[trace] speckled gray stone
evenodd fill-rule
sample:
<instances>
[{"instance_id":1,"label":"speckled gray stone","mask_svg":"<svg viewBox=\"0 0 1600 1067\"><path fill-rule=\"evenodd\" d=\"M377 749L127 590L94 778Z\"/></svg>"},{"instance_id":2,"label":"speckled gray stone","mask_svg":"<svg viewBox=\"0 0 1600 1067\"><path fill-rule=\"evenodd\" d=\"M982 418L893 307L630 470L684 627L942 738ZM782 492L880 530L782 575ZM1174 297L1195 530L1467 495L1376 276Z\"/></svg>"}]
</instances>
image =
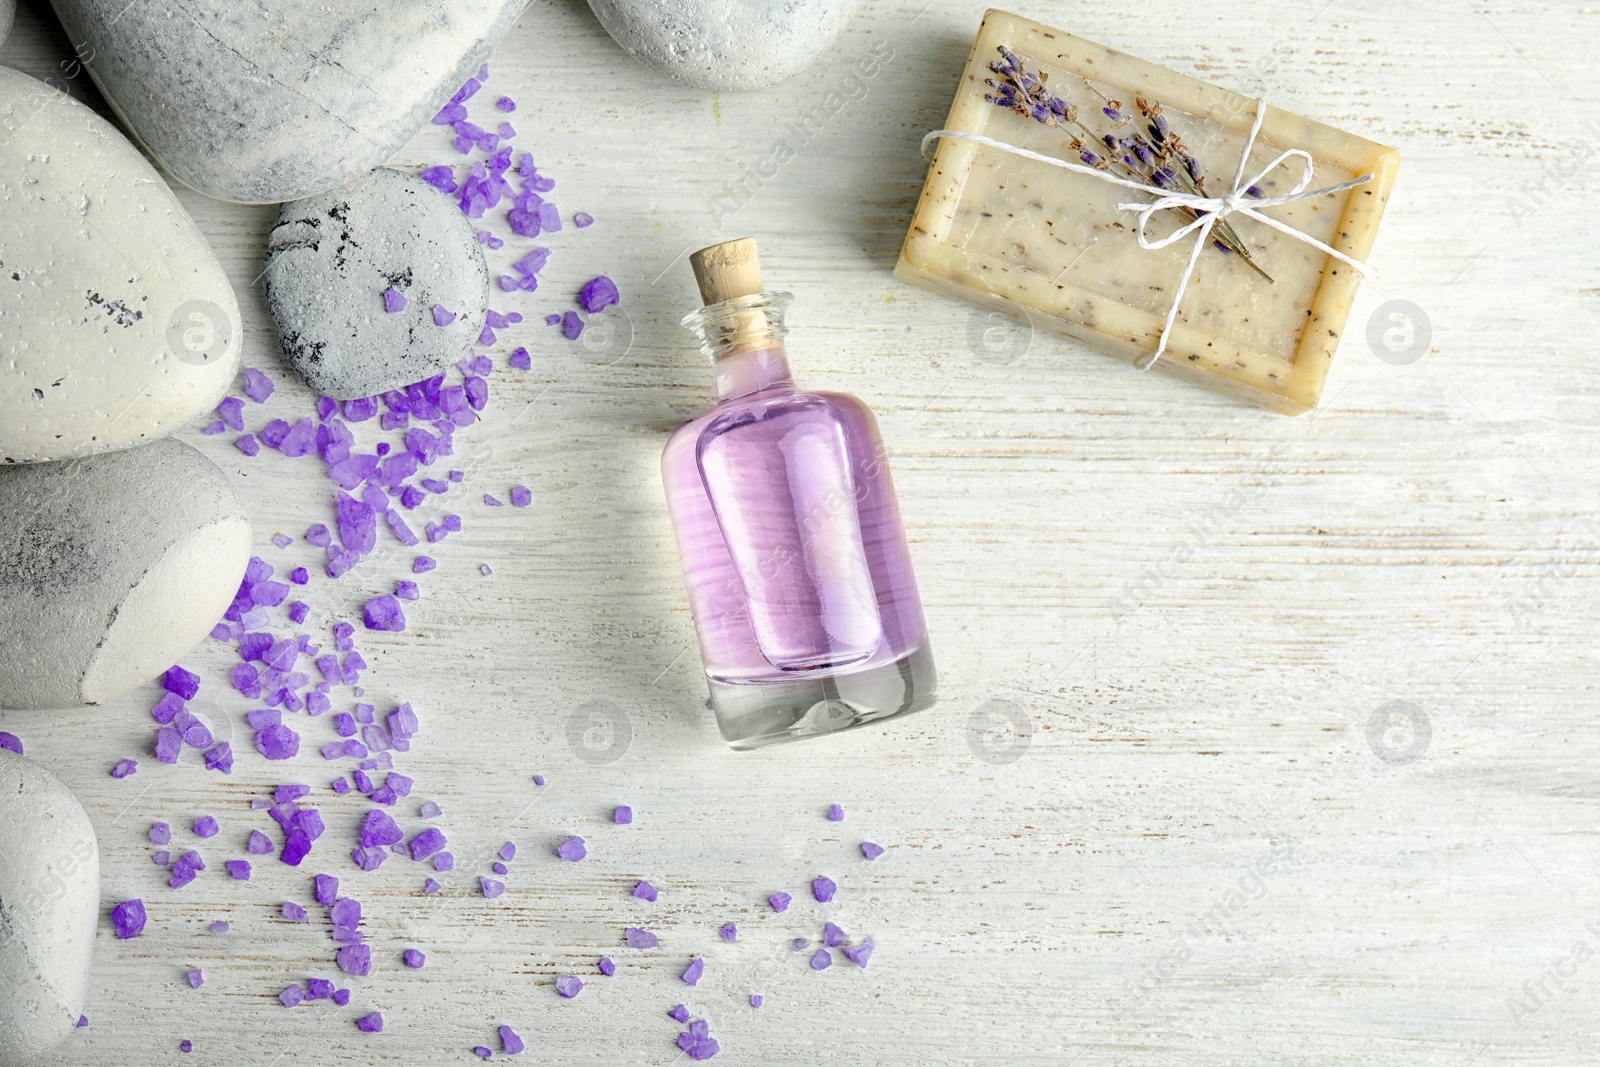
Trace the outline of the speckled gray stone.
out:
<instances>
[{"instance_id":1,"label":"speckled gray stone","mask_svg":"<svg viewBox=\"0 0 1600 1067\"><path fill-rule=\"evenodd\" d=\"M610 35L630 54L670 78L690 86L720 90L750 90L775 84L810 66L829 47L854 14L858 0L589 0L591 9Z\"/></svg>"},{"instance_id":2,"label":"speckled gray stone","mask_svg":"<svg viewBox=\"0 0 1600 1067\"><path fill-rule=\"evenodd\" d=\"M64 462L0 467L0 689L0 708L56 708L110 700L161 674L197 645L221 618L238 589L251 550L251 531L243 508L222 471L192 447L171 439L138 448Z\"/></svg>"},{"instance_id":3,"label":"speckled gray stone","mask_svg":"<svg viewBox=\"0 0 1600 1067\"><path fill-rule=\"evenodd\" d=\"M241 321L233 290L207 241L157 171L113 125L57 89L9 68L0 67L0 463L49 461L127 447L161 438L217 404L233 380L241 351Z\"/></svg>"},{"instance_id":4,"label":"speckled gray stone","mask_svg":"<svg viewBox=\"0 0 1600 1067\"><path fill-rule=\"evenodd\" d=\"M86 1004L88 981L99 913L99 852L93 826L80 803L62 782L28 759L0 749L0 927L0 1067L24 1067L71 1033Z\"/></svg>"},{"instance_id":5,"label":"speckled gray stone","mask_svg":"<svg viewBox=\"0 0 1600 1067\"><path fill-rule=\"evenodd\" d=\"M9 32L13 23L15 4L14 0L0 0L0 43L3 43Z\"/></svg>"},{"instance_id":6,"label":"speckled gray stone","mask_svg":"<svg viewBox=\"0 0 1600 1067\"><path fill-rule=\"evenodd\" d=\"M331 5L324 0L51 0L71 42L85 42L93 52L89 70L108 101L151 152L181 182L219 199L251 203L281 203L335 188L384 163L475 73L524 8L528 0L433 0Z\"/></svg>"},{"instance_id":7,"label":"speckled gray stone","mask_svg":"<svg viewBox=\"0 0 1600 1067\"><path fill-rule=\"evenodd\" d=\"M284 356L315 392L340 400L369 396L430 377L456 361L477 338L485 322L490 275L475 230L453 199L414 175L381 168L356 184L284 205L268 238L264 283L268 308L277 324ZM387 312L383 293L391 287L405 298L406 306L396 313ZM449 325L437 326L432 312L436 304L457 316Z\"/></svg>"}]
</instances>

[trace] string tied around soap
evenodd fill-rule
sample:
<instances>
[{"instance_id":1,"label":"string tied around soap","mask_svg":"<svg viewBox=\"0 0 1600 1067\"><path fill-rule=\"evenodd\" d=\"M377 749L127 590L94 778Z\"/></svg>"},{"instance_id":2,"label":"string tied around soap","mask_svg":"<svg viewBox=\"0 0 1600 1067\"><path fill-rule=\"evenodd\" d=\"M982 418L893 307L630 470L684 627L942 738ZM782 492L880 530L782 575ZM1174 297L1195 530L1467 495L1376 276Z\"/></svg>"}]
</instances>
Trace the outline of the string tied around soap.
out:
<instances>
[{"instance_id":1,"label":"string tied around soap","mask_svg":"<svg viewBox=\"0 0 1600 1067\"><path fill-rule=\"evenodd\" d=\"M931 161L928 145L936 139L952 136L1154 196L1155 200L1117 203L1118 210L1137 214L1138 222L1135 233L1141 249L1161 250L1193 234L1196 240L1174 293L1156 348L1150 356L1134 365L1143 371L1154 365L1166 350L1181 302L1215 226L1232 214L1243 215L1305 243L1365 274L1367 265L1312 236L1263 213L1263 209L1343 191L1372 181L1373 173L1332 185L1309 189L1314 170L1314 158L1302 148L1285 149L1250 180L1245 180L1245 170L1266 115L1266 100L1257 99L1254 119L1241 151L1231 191L1219 197L1168 189L1154 184L1127 179L1096 168L1038 152L983 135L960 130L938 129L923 136L920 153ZM1302 164L1301 177L1287 193L1266 197L1252 197L1248 191L1262 182L1272 172L1298 158ZM1152 239L1147 231L1151 220L1163 211L1188 209L1197 216L1164 238Z\"/></svg>"}]
</instances>

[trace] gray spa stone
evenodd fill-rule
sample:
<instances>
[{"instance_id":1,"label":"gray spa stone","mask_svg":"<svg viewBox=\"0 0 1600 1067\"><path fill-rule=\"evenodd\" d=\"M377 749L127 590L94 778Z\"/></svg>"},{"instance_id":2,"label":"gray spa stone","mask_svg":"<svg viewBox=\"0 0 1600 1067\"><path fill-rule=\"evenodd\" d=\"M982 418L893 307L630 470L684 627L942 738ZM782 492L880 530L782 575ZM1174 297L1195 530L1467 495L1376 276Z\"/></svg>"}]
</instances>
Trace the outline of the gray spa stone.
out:
<instances>
[{"instance_id":1,"label":"gray spa stone","mask_svg":"<svg viewBox=\"0 0 1600 1067\"><path fill-rule=\"evenodd\" d=\"M242 506L222 471L196 450L174 439L138 448L57 463L0 467L0 624L0 708L53 708L108 701L163 673L199 643L224 614L236 593L251 551L251 531Z\"/></svg>"},{"instance_id":2,"label":"gray spa stone","mask_svg":"<svg viewBox=\"0 0 1600 1067\"><path fill-rule=\"evenodd\" d=\"M289 362L316 393L341 400L369 396L433 376L460 358L485 325L489 272L473 226L453 199L414 175L381 168L355 184L285 205L268 237L264 282L268 307L278 327L282 349ZM403 297L406 305L398 312L387 312L384 293L391 288ZM445 327L435 324L435 304L456 316Z\"/></svg>"},{"instance_id":3,"label":"gray spa stone","mask_svg":"<svg viewBox=\"0 0 1600 1067\"><path fill-rule=\"evenodd\" d=\"M15 4L15 0L0 0L0 43L3 43L9 32L13 23Z\"/></svg>"},{"instance_id":4,"label":"gray spa stone","mask_svg":"<svg viewBox=\"0 0 1600 1067\"><path fill-rule=\"evenodd\" d=\"M0 444L0 464L54 460L128 447L162 437L215 406L236 374L241 346L240 315L230 283L205 239L154 167L115 127L64 93L17 71L0 67Z\"/></svg>"},{"instance_id":5,"label":"gray spa stone","mask_svg":"<svg viewBox=\"0 0 1600 1067\"><path fill-rule=\"evenodd\" d=\"M826 51L854 14L858 0L589 0L592 11L614 40L637 59L670 78L690 86L719 90L750 90L775 84L805 69Z\"/></svg>"},{"instance_id":6,"label":"gray spa stone","mask_svg":"<svg viewBox=\"0 0 1600 1067\"><path fill-rule=\"evenodd\" d=\"M384 163L474 74L518 17L528 0L416 0L330 5L324 0L51 0L69 38L92 48L89 70L108 101L144 145L181 182L218 199L249 203L281 203L335 188Z\"/></svg>"},{"instance_id":7,"label":"gray spa stone","mask_svg":"<svg viewBox=\"0 0 1600 1067\"><path fill-rule=\"evenodd\" d=\"M79 802L63 783L28 759L0 749L0 935L0 1067L24 1067L72 1032L85 1007L91 959L99 915L99 854L93 826Z\"/></svg>"}]
</instances>

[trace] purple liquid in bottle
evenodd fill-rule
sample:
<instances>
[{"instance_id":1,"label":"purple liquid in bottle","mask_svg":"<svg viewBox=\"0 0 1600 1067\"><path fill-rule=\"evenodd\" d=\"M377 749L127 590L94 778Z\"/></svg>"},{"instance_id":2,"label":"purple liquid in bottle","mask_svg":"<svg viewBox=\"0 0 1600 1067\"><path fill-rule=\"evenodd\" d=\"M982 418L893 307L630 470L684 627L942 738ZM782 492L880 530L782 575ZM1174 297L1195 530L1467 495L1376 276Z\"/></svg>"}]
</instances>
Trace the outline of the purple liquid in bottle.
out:
<instances>
[{"instance_id":1,"label":"purple liquid in bottle","mask_svg":"<svg viewBox=\"0 0 1600 1067\"><path fill-rule=\"evenodd\" d=\"M882 444L874 418L860 400L844 394L798 390L790 376L781 341L787 294L766 293L713 304L689 317L714 360L718 405L674 432L663 453L663 473L712 700L724 737L736 747L748 748L830 732L928 707L934 700L935 677L915 581Z\"/></svg>"}]
</instances>

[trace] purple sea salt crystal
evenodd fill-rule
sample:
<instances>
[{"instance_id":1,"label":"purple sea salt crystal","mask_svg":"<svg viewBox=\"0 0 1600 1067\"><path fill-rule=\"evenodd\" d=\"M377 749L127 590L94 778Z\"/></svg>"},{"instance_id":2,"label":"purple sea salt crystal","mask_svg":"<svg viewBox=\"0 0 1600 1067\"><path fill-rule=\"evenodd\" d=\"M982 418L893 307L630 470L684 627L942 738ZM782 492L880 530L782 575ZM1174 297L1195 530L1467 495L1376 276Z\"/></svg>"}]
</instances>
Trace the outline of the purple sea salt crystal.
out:
<instances>
[{"instance_id":1,"label":"purple sea salt crystal","mask_svg":"<svg viewBox=\"0 0 1600 1067\"><path fill-rule=\"evenodd\" d=\"M696 986L703 975L705 967L704 959L697 957L686 967L681 976L681 980L687 985Z\"/></svg>"},{"instance_id":2,"label":"purple sea salt crystal","mask_svg":"<svg viewBox=\"0 0 1600 1067\"><path fill-rule=\"evenodd\" d=\"M439 882L435 879L431 877L424 882L424 893L428 895L435 895L440 892L441 887Z\"/></svg>"},{"instance_id":3,"label":"purple sea salt crystal","mask_svg":"<svg viewBox=\"0 0 1600 1067\"><path fill-rule=\"evenodd\" d=\"M871 842L862 842L860 846L860 850L863 856L869 861L875 860L884 853L885 849L883 847Z\"/></svg>"},{"instance_id":4,"label":"purple sea salt crystal","mask_svg":"<svg viewBox=\"0 0 1600 1067\"><path fill-rule=\"evenodd\" d=\"M179 1051L186 1054L193 1052L193 1040L185 1039L179 1042Z\"/></svg>"},{"instance_id":5,"label":"purple sea salt crystal","mask_svg":"<svg viewBox=\"0 0 1600 1067\"><path fill-rule=\"evenodd\" d=\"M640 928L625 928L624 933L626 943L630 948L639 949L648 949L657 947L659 943L658 937L650 931Z\"/></svg>"},{"instance_id":6,"label":"purple sea salt crystal","mask_svg":"<svg viewBox=\"0 0 1600 1067\"><path fill-rule=\"evenodd\" d=\"M510 862L515 859L517 852L517 847L515 843L511 841L507 841L501 848L498 853L499 856L503 861Z\"/></svg>"},{"instance_id":7,"label":"purple sea salt crystal","mask_svg":"<svg viewBox=\"0 0 1600 1067\"><path fill-rule=\"evenodd\" d=\"M814 897L819 902L826 903L833 900L837 889L837 884L830 878L826 876L818 876L812 883Z\"/></svg>"},{"instance_id":8,"label":"purple sea salt crystal","mask_svg":"<svg viewBox=\"0 0 1600 1067\"><path fill-rule=\"evenodd\" d=\"M831 966L832 962L832 957L830 952L826 949L818 949L809 960L810 966L813 970L824 970Z\"/></svg>"},{"instance_id":9,"label":"purple sea salt crystal","mask_svg":"<svg viewBox=\"0 0 1600 1067\"><path fill-rule=\"evenodd\" d=\"M112 778L123 779L136 773L138 768L137 761L130 759L123 759L117 763L111 772Z\"/></svg>"},{"instance_id":10,"label":"purple sea salt crystal","mask_svg":"<svg viewBox=\"0 0 1600 1067\"><path fill-rule=\"evenodd\" d=\"M176 763L182 748L182 737L178 730L169 726L158 730L154 753L157 759L162 762L171 764Z\"/></svg>"},{"instance_id":11,"label":"purple sea salt crystal","mask_svg":"<svg viewBox=\"0 0 1600 1067\"><path fill-rule=\"evenodd\" d=\"M686 1023L688 1020L688 1010L686 1005L680 1003L669 1010L667 1014L675 1020L681 1023Z\"/></svg>"},{"instance_id":12,"label":"purple sea salt crystal","mask_svg":"<svg viewBox=\"0 0 1600 1067\"><path fill-rule=\"evenodd\" d=\"M425 965L426 957L424 953L417 949L412 948L404 951L402 959L405 966L410 969L420 969Z\"/></svg>"},{"instance_id":13,"label":"purple sea salt crystal","mask_svg":"<svg viewBox=\"0 0 1600 1067\"><path fill-rule=\"evenodd\" d=\"M540 774L536 774L532 776L533 784L537 787L542 787L547 783L544 775Z\"/></svg>"},{"instance_id":14,"label":"purple sea salt crystal","mask_svg":"<svg viewBox=\"0 0 1600 1067\"><path fill-rule=\"evenodd\" d=\"M259 404L264 403L273 392L275 387L271 379L262 372L255 368L247 368L245 372L245 393L250 399Z\"/></svg>"},{"instance_id":15,"label":"purple sea salt crystal","mask_svg":"<svg viewBox=\"0 0 1600 1067\"><path fill-rule=\"evenodd\" d=\"M861 968L866 967L873 951L873 944L869 941L855 946L845 947L842 951L845 956Z\"/></svg>"},{"instance_id":16,"label":"purple sea salt crystal","mask_svg":"<svg viewBox=\"0 0 1600 1067\"><path fill-rule=\"evenodd\" d=\"M286 726L279 724L259 731L256 738L256 748L268 760L283 760L293 758L299 752L300 738L297 732Z\"/></svg>"},{"instance_id":17,"label":"purple sea salt crystal","mask_svg":"<svg viewBox=\"0 0 1600 1067\"><path fill-rule=\"evenodd\" d=\"M361 833L360 842L363 847L368 848L380 845L390 845L401 841L405 835L392 817L382 810L374 809L368 815Z\"/></svg>"},{"instance_id":18,"label":"purple sea salt crystal","mask_svg":"<svg viewBox=\"0 0 1600 1067\"><path fill-rule=\"evenodd\" d=\"M562 323L563 319L562 315L557 313L554 313L547 315L545 320L547 325L552 326L558 325Z\"/></svg>"},{"instance_id":19,"label":"purple sea salt crystal","mask_svg":"<svg viewBox=\"0 0 1600 1067\"><path fill-rule=\"evenodd\" d=\"M243 419L243 402L239 397L228 396L218 403L217 410L222 420L227 427L236 431L244 430Z\"/></svg>"},{"instance_id":20,"label":"purple sea salt crystal","mask_svg":"<svg viewBox=\"0 0 1600 1067\"><path fill-rule=\"evenodd\" d=\"M253 700L261 694L260 676L259 671L249 663L241 663L233 668L231 677L234 688L242 695Z\"/></svg>"},{"instance_id":21,"label":"purple sea salt crystal","mask_svg":"<svg viewBox=\"0 0 1600 1067\"><path fill-rule=\"evenodd\" d=\"M203 839L208 839L215 836L219 831L219 825L214 817L207 815L195 820L192 829L195 834Z\"/></svg>"},{"instance_id":22,"label":"purple sea salt crystal","mask_svg":"<svg viewBox=\"0 0 1600 1067\"><path fill-rule=\"evenodd\" d=\"M352 858L356 865L364 871L370 872L378 869L389 856L387 849L380 847L370 848L358 847L352 850Z\"/></svg>"},{"instance_id":23,"label":"purple sea salt crystal","mask_svg":"<svg viewBox=\"0 0 1600 1067\"><path fill-rule=\"evenodd\" d=\"M633 809L627 805L619 805L614 808L613 815L613 823L620 825L625 825L633 823Z\"/></svg>"},{"instance_id":24,"label":"purple sea salt crystal","mask_svg":"<svg viewBox=\"0 0 1600 1067\"><path fill-rule=\"evenodd\" d=\"M277 447L284 456L291 458L297 458L310 452L314 443L315 426L311 418L307 417L297 422L284 436Z\"/></svg>"},{"instance_id":25,"label":"purple sea salt crystal","mask_svg":"<svg viewBox=\"0 0 1600 1067\"><path fill-rule=\"evenodd\" d=\"M506 888L504 883L496 879L480 876L479 881L484 898L493 899L502 895Z\"/></svg>"},{"instance_id":26,"label":"purple sea salt crystal","mask_svg":"<svg viewBox=\"0 0 1600 1067\"><path fill-rule=\"evenodd\" d=\"M335 1004L341 1007L348 1006L351 996L351 991L346 987L341 989L336 989L332 995L332 999Z\"/></svg>"},{"instance_id":27,"label":"purple sea salt crystal","mask_svg":"<svg viewBox=\"0 0 1600 1067\"><path fill-rule=\"evenodd\" d=\"M838 822L843 821L844 816L842 807L839 803L835 803L830 806L827 815L828 821Z\"/></svg>"},{"instance_id":28,"label":"purple sea salt crystal","mask_svg":"<svg viewBox=\"0 0 1600 1067\"><path fill-rule=\"evenodd\" d=\"M447 839L444 833L435 827L430 827L420 833L409 843L412 859L418 861L428 858L444 848L447 843Z\"/></svg>"},{"instance_id":29,"label":"purple sea salt crystal","mask_svg":"<svg viewBox=\"0 0 1600 1067\"><path fill-rule=\"evenodd\" d=\"M492 1057L492 1050L485 1046L480 1045L473 1048L474 1054L485 1060Z\"/></svg>"},{"instance_id":30,"label":"purple sea salt crystal","mask_svg":"<svg viewBox=\"0 0 1600 1067\"><path fill-rule=\"evenodd\" d=\"M586 858L587 852L584 840L580 837L573 837L568 839L559 846L557 853L561 859L571 862L578 862Z\"/></svg>"},{"instance_id":31,"label":"purple sea salt crystal","mask_svg":"<svg viewBox=\"0 0 1600 1067\"><path fill-rule=\"evenodd\" d=\"M356 1024L359 1031L366 1033L382 1033L384 1024L382 1013L374 1012L357 1020Z\"/></svg>"},{"instance_id":32,"label":"purple sea salt crystal","mask_svg":"<svg viewBox=\"0 0 1600 1067\"><path fill-rule=\"evenodd\" d=\"M647 881L640 881L636 886L632 894L635 897L651 902L655 902L658 898L658 891Z\"/></svg>"},{"instance_id":33,"label":"purple sea salt crystal","mask_svg":"<svg viewBox=\"0 0 1600 1067\"><path fill-rule=\"evenodd\" d=\"M206 869L203 860L197 852L190 851L185 853L176 860L173 865L169 886L174 889L181 888L193 881L199 871Z\"/></svg>"},{"instance_id":34,"label":"purple sea salt crystal","mask_svg":"<svg viewBox=\"0 0 1600 1067\"><path fill-rule=\"evenodd\" d=\"M329 787L337 794L342 795L348 795L351 789L349 780L343 777L335 779Z\"/></svg>"},{"instance_id":35,"label":"purple sea salt crystal","mask_svg":"<svg viewBox=\"0 0 1600 1067\"><path fill-rule=\"evenodd\" d=\"M454 322L457 316L453 313L441 305L435 304L432 308L432 317L434 324L438 327L444 327L449 325Z\"/></svg>"},{"instance_id":36,"label":"purple sea salt crystal","mask_svg":"<svg viewBox=\"0 0 1600 1067\"><path fill-rule=\"evenodd\" d=\"M566 311L562 317L562 322L564 335L568 341L577 340L583 331L585 325L579 316L573 311Z\"/></svg>"},{"instance_id":37,"label":"purple sea salt crystal","mask_svg":"<svg viewBox=\"0 0 1600 1067\"><path fill-rule=\"evenodd\" d=\"M364 624L369 630L395 632L404 631L406 626L405 618L399 601L392 595L383 595L369 600L364 607L363 618Z\"/></svg>"},{"instance_id":38,"label":"purple sea salt crystal","mask_svg":"<svg viewBox=\"0 0 1600 1067\"><path fill-rule=\"evenodd\" d=\"M407 305L408 301L404 295L392 287L385 290L382 295L386 313L396 313L403 310Z\"/></svg>"},{"instance_id":39,"label":"purple sea salt crystal","mask_svg":"<svg viewBox=\"0 0 1600 1067\"><path fill-rule=\"evenodd\" d=\"M204 983L204 977L202 969L191 969L187 971L187 979L192 988L199 989Z\"/></svg>"},{"instance_id":40,"label":"purple sea salt crystal","mask_svg":"<svg viewBox=\"0 0 1600 1067\"><path fill-rule=\"evenodd\" d=\"M514 369L525 371L531 369L531 357L525 347L518 347L508 358L508 364Z\"/></svg>"},{"instance_id":41,"label":"purple sea salt crystal","mask_svg":"<svg viewBox=\"0 0 1600 1067\"><path fill-rule=\"evenodd\" d=\"M775 912L783 912L787 910L792 900L792 896L785 892L779 892L769 896L768 900L770 905Z\"/></svg>"},{"instance_id":42,"label":"purple sea salt crystal","mask_svg":"<svg viewBox=\"0 0 1600 1067\"><path fill-rule=\"evenodd\" d=\"M139 936L144 930L147 919L145 907L141 899L136 899L116 905L112 912L112 922L117 939L126 940Z\"/></svg>"},{"instance_id":43,"label":"purple sea salt crystal","mask_svg":"<svg viewBox=\"0 0 1600 1067\"><path fill-rule=\"evenodd\" d=\"M720 1044L708 1033L708 1025L705 1020L696 1020L690 1023L687 1031L680 1033L678 1044L681 1050L687 1053L692 1060L701 1061L713 1058L720 1050Z\"/></svg>"},{"instance_id":44,"label":"purple sea salt crystal","mask_svg":"<svg viewBox=\"0 0 1600 1067\"><path fill-rule=\"evenodd\" d=\"M824 924L823 943L829 947L838 947L844 945L848 939L844 931L831 921Z\"/></svg>"},{"instance_id":45,"label":"purple sea salt crystal","mask_svg":"<svg viewBox=\"0 0 1600 1067\"><path fill-rule=\"evenodd\" d=\"M721 939L727 942L734 942L737 937L737 925L731 921L723 925L718 932Z\"/></svg>"},{"instance_id":46,"label":"purple sea salt crystal","mask_svg":"<svg viewBox=\"0 0 1600 1067\"><path fill-rule=\"evenodd\" d=\"M587 212L579 211L574 214L573 219L574 225L578 228L586 228L594 223L594 217Z\"/></svg>"},{"instance_id":47,"label":"purple sea salt crystal","mask_svg":"<svg viewBox=\"0 0 1600 1067\"><path fill-rule=\"evenodd\" d=\"M325 874L317 874L314 878L314 897L321 906L332 908L341 900L338 896L339 881L337 877ZM346 902L343 906L339 916L334 917L335 924L350 920L350 926L360 921L360 904L345 897Z\"/></svg>"},{"instance_id":48,"label":"purple sea salt crystal","mask_svg":"<svg viewBox=\"0 0 1600 1067\"><path fill-rule=\"evenodd\" d=\"M581 307L590 314L597 314L606 307L618 304L620 300L620 294L614 282L607 276L601 275L592 279L583 286L580 292L579 301Z\"/></svg>"},{"instance_id":49,"label":"purple sea salt crystal","mask_svg":"<svg viewBox=\"0 0 1600 1067\"><path fill-rule=\"evenodd\" d=\"M303 907L294 902L285 901L282 906L282 915L284 919L293 922L309 922L309 915Z\"/></svg>"},{"instance_id":50,"label":"purple sea salt crystal","mask_svg":"<svg viewBox=\"0 0 1600 1067\"><path fill-rule=\"evenodd\" d=\"M616 968L615 962L608 957L602 957L598 962L598 969L603 975L610 976L614 976Z\"/></svg>"},{"instance_id":51,"label":"purple sea salt crystal","mask_svg":"<svg viewBox=\"0 0 1600 1067\"><path fill-rule=\"evenodd\" d=\"M254 855L265 855L270 853L273 847L270 839L264 834L258 830L252 830L247 843L247 851Z\"/></svg>"},{"instance_id":52,"label":"purple sea salt crystal","mask_svg":"<svg viewBox=\"0 0 1600 1067\"><path fill-rule=\"evenodd\" d=\"M517 1055L523 1052L525 1048L525 1043L515 1031L508 1025L503 1025L498 1028L498 1033L502 1042L502 1046L506 1055Z\"/></svg>"},{"instance_id":53,"label":"purple sea salt crystal","mask_svg":"<svg viewBox=\"0 0 1600 1067\"><path fill-rule=\"evenodd\" d=\"M318 1000L331 999L335 991L335 984L332 980L324 978L315 978L308 981L307 988L306 1000Z\"/></svg>"},{"instance_id":54,"label":"purple sea salt crystal","mask_svg":"<svg viewBox=\"0 0 1600 1067\"><path fill-rule=\"evenodd\" d=\"M281 991L278 998L285 1008L292 1008L298 1006L305 998L305 990L298 982Z\"/></svg>"},{"instance_id":55,"label":"purple sea salt crystal","mask_svg":"<svg viewBox=\"0 0 1600 1067\"><path fill-rule=\"evenodd\" d=\"M419 806L419 816L430 819L438 817L442 813L440 807L436 802L428 801Z\"/></svg>"},{"instance_id":56,"label":"purple sea salt crystal","mask_svg":"<svg viewBox=\"0 0 1600 1067\"><path fill-rule=\"evenodd\" d=\"M407 776L398 772L391 772L386 780L385 786L398 798L409 796L414 785L414 780Z\"/></svg>"},{"instance_id":57,"label":"purple sea salt crystal","mask_svg":"<svg viewBox=\"0 0 1600 1067\"><path fill-rule=\"evenodd\" d=\"M181 699L186 701L194 698L198 691L200 684L200 676L179 666L174 665L165 674L163 678L163 688L168 692L175 694Z\"/></svg>"},{"instance_id":58,"label":"purple sea salt crystal","mask_svg":"<svg viewBox=\"0 0 1600 1067\"><path fill-rule=\"evenodd\" d=\"M152 854L152 862L160 866L166 866L170 864L171 860L170 851L162 850Z\"/></svg>"},{"instance_id":59,"label":"purple sea salt crystal","mask_svg":"<svg viewBox=\"0 0 1600 1067\"><path fill-rule=\"evenodd\" d=\"M559 995L566 999L571 999L577 996L583 989L583 984L577 976L569 975L560 975L555 980L555 988Z\"/></svg>"},{"instance_id":60,"label":"purple sea salt crystal","mask_svg":"<svg viewBox=\"0 0 1600 1067\"><path fill-rule=\"evenodd\" d=\"M153 844L164 845L170 843L171 837L170 826L164 822L157 822L152 824L148 832L149 839Z\"/></svg>"},{"instance_id":61,"label":"purple sea salt crystal","mask_svg":"<svg viewBox=\"0 0 1600 1067\"><path fill-rule=\"evenodd\" d=\"M225 862L224 866L235 881L250 881L252 874L252 865L247 860L230 860Z\"/></svg>"},{"instance_id":62,"label":"purple sea salt crystal","mask_svg":"<svg viewBox=\"0 0 1600 1067\"><path fill-rule=\"evenodd\" d=\"M434 867L435 871L442 873L453 870L455 866L455 858L451 852L447 851L443 851L434 856Z\"/></svg>"},{"instance_id":63,"label":"purple sea salt crystal","mask_svg":"<svg viewBox=\"0 0 1600 1067\"><path fill-rule=\"evenodd\" d=\"M750 1007L759 1009L765 1000L761 994L752 994L749 998Z\"/></svg>"},{"instance_id":64,"label":"purple sea salt crystal","mask_svg":"<svg viewBox=\"0 0 1600 1067\"><path fill-rule=\"evenodd\" d=\"M336 965L344 972L356 977L365 977L371 973L371 948L364 944L346 944L337 951L335 959Z\"/></svg>"},{"instance_id":65,"label":"purple sea salt crystal","mask_svg":"<svg viewBox=\"0 0 1600 1067\"><path fill-rule=\"evenodd\" d=\"M181 712L174 719L173 726L178 729L183 740L192 747L205 748L211 745L214 739L209 728L205 722L187 712Z\"/></svg>"},{"instance_id":66,"label":"purple sea salt crystal","mask_svg":"<svg viewBox=\"0 0 1600 1067\"><path fill-rule=\"evenodd\" d=\"M218 921L210 924L208 928L212 934L217 935L227 933L230 929L230 924L225 921Z\"/></svg>"}]
</instances>

